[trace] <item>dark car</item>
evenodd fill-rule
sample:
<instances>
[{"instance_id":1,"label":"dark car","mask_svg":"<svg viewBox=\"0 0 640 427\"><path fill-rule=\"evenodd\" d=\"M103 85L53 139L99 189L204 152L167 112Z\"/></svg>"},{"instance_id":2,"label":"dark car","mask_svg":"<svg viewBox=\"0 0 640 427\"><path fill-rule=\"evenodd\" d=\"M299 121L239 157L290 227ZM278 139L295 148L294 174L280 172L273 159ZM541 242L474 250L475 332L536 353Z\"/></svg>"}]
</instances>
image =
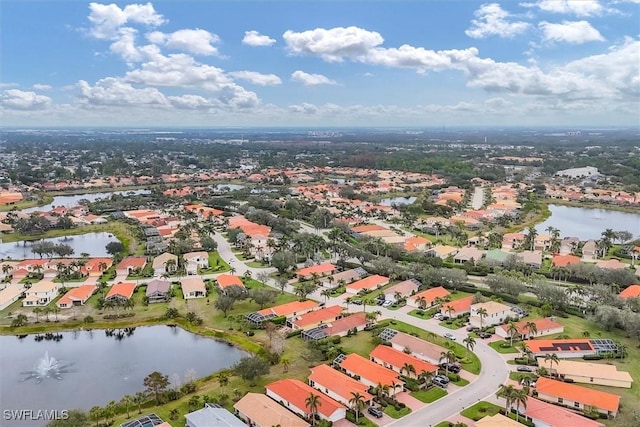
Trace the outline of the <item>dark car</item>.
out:
<instances>
[{"instance_id":1,"label":"dark car","mask_svg":"<svg viewBox=\"0 0 640 427\"><path fill-rule=\"evenodd\" d=\"M479 337L483 339L490 338L492 334L486 332L482 332L478 334Z\"/></svg>"},{"instance_id":2,"label":"dark car","mask_svg":"<svg viewBox=\"0 0 640 427\"><path fill-rule=\"evenodd\" d=\"M382 418L383 414L383 413L380 409L373 407L369 407L367 410L367 412L377 418Z\"/></svg>"},{"instance_id":3,"label":"dark car","mask_svg":"<svg viewBox=\"0 0 640 427\"><path fill-rule=\"evenodd\" d=\"M352 300L351 303L357 305L361 305L363 304L362 300Z\"/></svg>"},{"instance_id":4,"label":"dark car","mask_svg":"<svg viewBox=\"0 0 640 427\"><path fill-rule=\"evenodd\" d=\"M532 372L532 371L531 367L524 365L521 365L517 366L517 371L522 372Z\"/></svg>"},{"instance_id":5,"label":"dark car","mask_svg":"<svg viewBox=\"0 0 640 427\"><path fill-rule=\"evenodd\" d=\"M454 373L459 373L461 369L461 368L459 365L451 363L444 363L440 365L441 367L449 372Z\"/></svg>"}]
</instances>

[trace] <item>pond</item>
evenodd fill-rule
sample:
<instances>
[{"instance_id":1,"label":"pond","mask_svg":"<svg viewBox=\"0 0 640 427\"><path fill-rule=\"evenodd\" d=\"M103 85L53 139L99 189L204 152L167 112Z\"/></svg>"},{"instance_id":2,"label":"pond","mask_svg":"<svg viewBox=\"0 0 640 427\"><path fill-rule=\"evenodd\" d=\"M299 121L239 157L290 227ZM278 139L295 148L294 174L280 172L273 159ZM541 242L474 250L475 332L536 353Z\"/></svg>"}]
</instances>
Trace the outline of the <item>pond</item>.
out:
<instances>
[{"instance_id":1,"label":"pond","mask_svg":"<svg viewBox=\"0 0 640 427\"><path fill-rule=\"evenodd\" d=\"M417 200L417 198L413 196L409 197L399 197L382 199L379 204L384 206L401 205L409 205L413 203Z\"/></svg>"},{"instance_id":2,"label":"pond","mask_svg":"<svg viewBox=\"0 0 640 427\"><path fill-rule=\"evenodd\" d=\"M77 206L79 201L83 199L93 201L104 198L109 198L113 195L120 195L125 196L144 194L150 194L150 190L134 190L128 191L105 192L73 195L55 196L52 203L43 206L28 208L21 211L27 213L38 211L49 211L56 207L63 206L67 208Z\"/></svg>"},{"instance_id":3,"label":"pond","mask_svg":"<svg viewBox=\"0 0 640 427\"><path fill-rule=\"evenodd\" d=\"M247 353L224 343L190 333L177 327L160 326L107 330L68 332L53 335L46 339L41 336L31 335L20 338L13 336L0 336L0 364L2 371L0 378L0 401L4 410L30 409L35 410L60 410L77 408L87 410L96 405L103 407L112 400L118 401L126 394L132 395L145 389L142 381L150 373L156 371L168 376L173 385L185 383L185 377L200 378L231 366ZM13 423L4 421L2 426L38 426L44 423Z\"/></svg>"},{"instance_id":4,"label":"pond","mask_svg":"<svg viewBox=\"0 0 640 427\"><path fill-rule=\"evenodd\" d=\"M626 230L632 233L636 239L640 234L640 213L632 213L601 209L586 208L558 205L548 205L552 215L545 221L535 226L536 230L539 234L548 234L546 228L550 226L559 229L562 237L577 237L581 240L600 239L603 231L608 228L618 231Z\"/></svg>"},{"instance_id":5,"label":"pond","mask_svg":"<svg viewBox=\"0 0 640 427\"><path fill-rule=\"evenodd\" d=\"M84 252L88 253L90 257L110 257L106 250L107 243L119 241L113 234L106 232L95 232L85 234L61 237L41 239L35 242L47 241L57 244L63 243L72 247L75 251L73 256L78 257ZM34 242L24 241L8 243L0 243L0 259L6 259L10 258L14 260L33 258L39 257L31 251L31 247Z\"/></svg>"}]
</instances>

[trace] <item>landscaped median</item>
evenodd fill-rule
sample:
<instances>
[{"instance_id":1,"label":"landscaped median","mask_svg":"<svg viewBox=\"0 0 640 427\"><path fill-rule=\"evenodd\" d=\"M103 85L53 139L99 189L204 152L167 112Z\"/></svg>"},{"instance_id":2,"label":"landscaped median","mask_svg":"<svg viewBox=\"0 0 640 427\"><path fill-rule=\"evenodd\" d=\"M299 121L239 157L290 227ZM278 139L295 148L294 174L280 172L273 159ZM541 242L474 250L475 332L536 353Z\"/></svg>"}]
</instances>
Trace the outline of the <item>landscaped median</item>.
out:
<instances>
[{"instance_id":1,"label":"landscaped median","mask_svg":"<svg viewBox=\"0 0 640 427\"><path fill-rule=\"evenodd\" d=\"M427 390L418 390L410 393L411 396L425 403L432 403L437 400L447 395L448 394L446 390L434 386Z\"/></svg>"}]
</instances>

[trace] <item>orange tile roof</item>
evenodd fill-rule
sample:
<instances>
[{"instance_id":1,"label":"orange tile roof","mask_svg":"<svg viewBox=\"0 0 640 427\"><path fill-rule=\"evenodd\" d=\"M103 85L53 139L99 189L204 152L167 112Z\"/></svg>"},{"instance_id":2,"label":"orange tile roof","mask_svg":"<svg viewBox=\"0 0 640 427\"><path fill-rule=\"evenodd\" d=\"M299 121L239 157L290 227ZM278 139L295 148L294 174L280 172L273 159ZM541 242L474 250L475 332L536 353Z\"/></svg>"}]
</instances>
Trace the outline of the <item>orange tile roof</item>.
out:
<instances>
[{"instance_id":1,"label":"orange tile roof","mask_svg":"<svg viewBox=\"0 0 640 427\"><path fill-rule=\"evenodd\" d=\"M232 286L238 286L244 288L244 285L240 277L238 276L227 274L219 275L216 279L218 284L221 289Z\"/></svg>"},{"instance_id":2,"label":"orange tile roof","mask_svg":"<svg viewBox=\"0 0 640 427\"><path fill-rule=\"evenodd\" d=\"M81 267L81 271L85 274L92 272L100 272L100 264L103 263L105 264L107 269L111 267L113 263L113 258L91 258L87 261L85 265Z\"/></svg>"},{"instance_id":3,"label":"orange tile roof","mask_svg":"<svg viewBox=\"0 0 640 427\"><path fill-rule=\"evenodd\" d=\"M125 258L117 264L116 269L117 270L132 268L144 268L147 261L146 257L140 257L130 256Z\"/></svg>"},{"instance_id":4,"label":"orange tile roof","mask_svg":"<svg viewBox=\"0 0 640 427\"><path fill-rule=\"evenodd\" d=\"M576 256L572 255L563 255L555 254L553 257L552 262L553 266L560 267L566 267L567 265L576 264L580 262L580 258Z\"/></svg>"},{"instance_id":5,"label":"orange tile roof","mask_svg":"<svg viewBox=\"0 0 640 427\"><path fill-rule=\"evenodd\" d=\"M373 231L387 230L388 229L384 227L376 224L364 224L366 225L357 226L352 228L352 231L358 233L363 233Z\"/></svg>"},{"instance_id":6,"label":"orange tile roof","mask_svg":"<svg viewBox=\"0 0 640 427\"><path fill-rule=\"evenodd\" d=\"M525 320L517 322L515 324L519 334L523 335L527 335L529 332L525 325L529 322L535 323L537 331L541 332L546 330L550 330L558 328L563 327L563 325L549 318L540 318L533 320ZM501 327L504 331L508 331L510 325L501 325L497 327Z\"/></svg>"},{"instance_id":7,"label":"orange tile roof","mask_svg":"<svg viewBox=\"0 0 640 427\"><path fill-rule=\"evenodd\" d=\"M309 380L330 390L343 398L348 400L353 397L350 393L355 392L360 393L366 402L374 397L366 391L370 388L364 384L345 374L327 365L323 364L311 368L311 373L308 377Z\"/></svg>"},{"instance_id":8,"label":"orange tile roof","mask_svg":"<svg viewBox=\"0 0 640 427\"><path fill-rule=\"evenodd\" d=\"M265 388L275 393L287 401L292 405L303 411L308 412L305 401L311 394L317 396L319 401L318 412L326 417L331 417L338 410L347 408L344 405L321 393L317 390L299 380L293 379L283 379L266 385Z\"/></svg>"},{"instance_id":9,"label":"orange tile roof","mask_svg":"<svg viewBox=\"0 0 640 427\"><path fill-rule=\"evenodd\" d=\"M603 409L608 411L617 412L620 404L620 396L585 387L551 379L544 377L540 377L536 382L536 391L540 394L544 394L562 398Z\"/></svg>"},{"instance_id":10,"label":"orange tile roof","mask_svg":"<svg viewBox=\"0 0 640 427\"><path fill-rule=\"evenodd\" d=\"M604 427L604 424L598 422L579 415L571 411L555 405L541 401L530 396L527 400L526 408L522 408L526 416L539 420L552 427Z\"/></svg>"},{"instance_id":11,"label":"orange tile roof","mask_svg":"<svg viewBox=\"0 0 640 427\"><path fill-rule=\"evenodd\" d=\"M76 300L85 301L93 294L97 287L94 285L83 285L78 287L70 289L57 303L59 305L62 303L72 303Z\"/></svg>"},{"instance_id":12,"label":"orange tile roof","mask_svg":"<svg viewBox=\"0 0 640 427\"><path fill-rule=\"evenodd\" d=\"M399 369L403 367L405 363L413 366L416 370L416 374L420 374L423 370L427 372L433 372L437 370L437 366L417 358L411 355L395 349L389 346L380 344L370 352L370 356L383 361Z\"/></svg>"},{"instance_id":13,"label":"orange tile roof","mask_svg":"<svg viewBox=\"0 0 640 427\"><path fill-rule=\"evenodd\" d=\"M525 340L527 347L534 353L568 353L572 352L595 351L592 346L589 339L560 339L540 340L536 339L534 340ZM561 346L567 346L566 350L562 350ZM584 349L579 348L584 346Z\"/></svg>"},{"instance_id":14,"label":"orange tile roof","mask_svg":"<svg viewBox=\"0 0 640 427\"><path fill-rule=\"evenodd\" d=\"M326 307L321 309L308 312L299 316L298 316L296 320L291 323L301 328L308 325L314 325L319 323L328 321L333 320L341 314L343 310L338 304L334 306Z\"/></svg>"},{"instance_id":15,"label":"orange tile roof","mask_svg":"<svg viewBox=\"0 0 640 427\"><path fill-rule=\"evenodd\" d=\"M451 307L451 311L452 315L462 312L470 311L471 306L473 301L473 296L468 296L463 298L445 303L441 307L446 311L448 311L448 307Z\"/></svg>"},{"instance_id":16,"label":"orange tile roof","mask_svg":"<svg viewBox=\"0 0 640 427\"><path fill-rule=\"evenodd\" d=\"M428 305L433 303L436 298L443 298L451 294L450 292L441 286L432 288L418 293L411 297L415 300L418 300L419 298L424 297Z\"/></svg>"},{"instance_id":17,"label":"orange tile roof","mask_svg":"<svg viewBox=\"0 0 640 427\"><path fill-rule=\"evenodd\" d=\"M315 273L320 275L333 272L338 268L334 264L328 263L323 263L321 264L312 266L300 269L295 273L299 276L304 277L310 276Z\"/></svg>"},{"instance_id":18,"label":"orange tile roof","mask_svg":"<svg viewBox=\"0 0 640 427\"><path fill-rule=\"evenodd\" d=\"M278 316L286 316L290 315L294 313L302 312L310 310L318 306L317 302L310 300L304 301L295 301L264 309L259 311L258 313L263 315L267 315L272 313Z\"/></svg>"},{"instance_id":19,"label":"orange tile roof","mask_svg":"<svg viewBox=\"0 0 640 427\"><path fill-rule=\"evenodd\" d=\"M389 281L388 277L377 275L373 275L347 285L345 286L354 290L367 289L372 289L377 287Z\"/></svg>"},{"instance_id":20,"label":"orange tile roof","mask_svg":"<svg viewBox=\"0 0 640 427\"><path fill-rule=\"evenodd\" d=\"M123 297L127 299L131 298L134 292L136 287L136 283L131 283L127 282L125 283L121 283L115 284L111 287L109 291L105 297L105 299L109 299L111 297L118 295Z\"/></svg>"},{"instance_id":21,"label":"orange tile roof","mask_svg":"<svg viewBox=\"0 0 640 427\"><path fill-rule=\"evenodd\" d=\"M640 297L640 284L634 284L629 286L619 293L620 298L633 298Z\"/></svg>"},{"instance_id":22,"label":"orange tile roof","mask_svg":"<svg viewBox=\"0 0 640 427\"><path fill-rule=\"evenodd\" d=\"M404 249L408 251L411 251L418 250L419 246L431 243L431 241L424 237L419 236L415 236L413 237L407 238L404 243Z\"/></svg>"},{"instance_id":23,"label":"orange tile roof","mask_svg":"<svg viewBox=\"0 0 640 427\"><path fill-rule=\"evenodd\" d=\"M391 386L400 383L399 374L355 353L352 353L345 357L343 361L339 364L342 368L352 373L368 380L373 383Z\"/></svg>"}]
</instances>

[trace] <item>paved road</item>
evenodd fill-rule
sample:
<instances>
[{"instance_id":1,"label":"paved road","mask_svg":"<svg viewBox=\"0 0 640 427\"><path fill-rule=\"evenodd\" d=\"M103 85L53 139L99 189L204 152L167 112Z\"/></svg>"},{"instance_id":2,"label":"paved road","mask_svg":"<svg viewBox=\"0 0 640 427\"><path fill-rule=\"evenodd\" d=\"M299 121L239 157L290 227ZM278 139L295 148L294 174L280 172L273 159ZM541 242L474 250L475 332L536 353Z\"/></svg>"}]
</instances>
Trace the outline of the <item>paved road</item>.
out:
<instances>
[{"instance_id":1,"label":"paved road","mask_svg":"<svg viewBox=\"0 0 640 427\"><path fill-rule=\"evenodd\" d=\"M484 188L482 187L475 187L475 190L473 195L471 204L473 209L476 210L480 209L482 207L484 200Z\"/></svg>"}]
</instances>

